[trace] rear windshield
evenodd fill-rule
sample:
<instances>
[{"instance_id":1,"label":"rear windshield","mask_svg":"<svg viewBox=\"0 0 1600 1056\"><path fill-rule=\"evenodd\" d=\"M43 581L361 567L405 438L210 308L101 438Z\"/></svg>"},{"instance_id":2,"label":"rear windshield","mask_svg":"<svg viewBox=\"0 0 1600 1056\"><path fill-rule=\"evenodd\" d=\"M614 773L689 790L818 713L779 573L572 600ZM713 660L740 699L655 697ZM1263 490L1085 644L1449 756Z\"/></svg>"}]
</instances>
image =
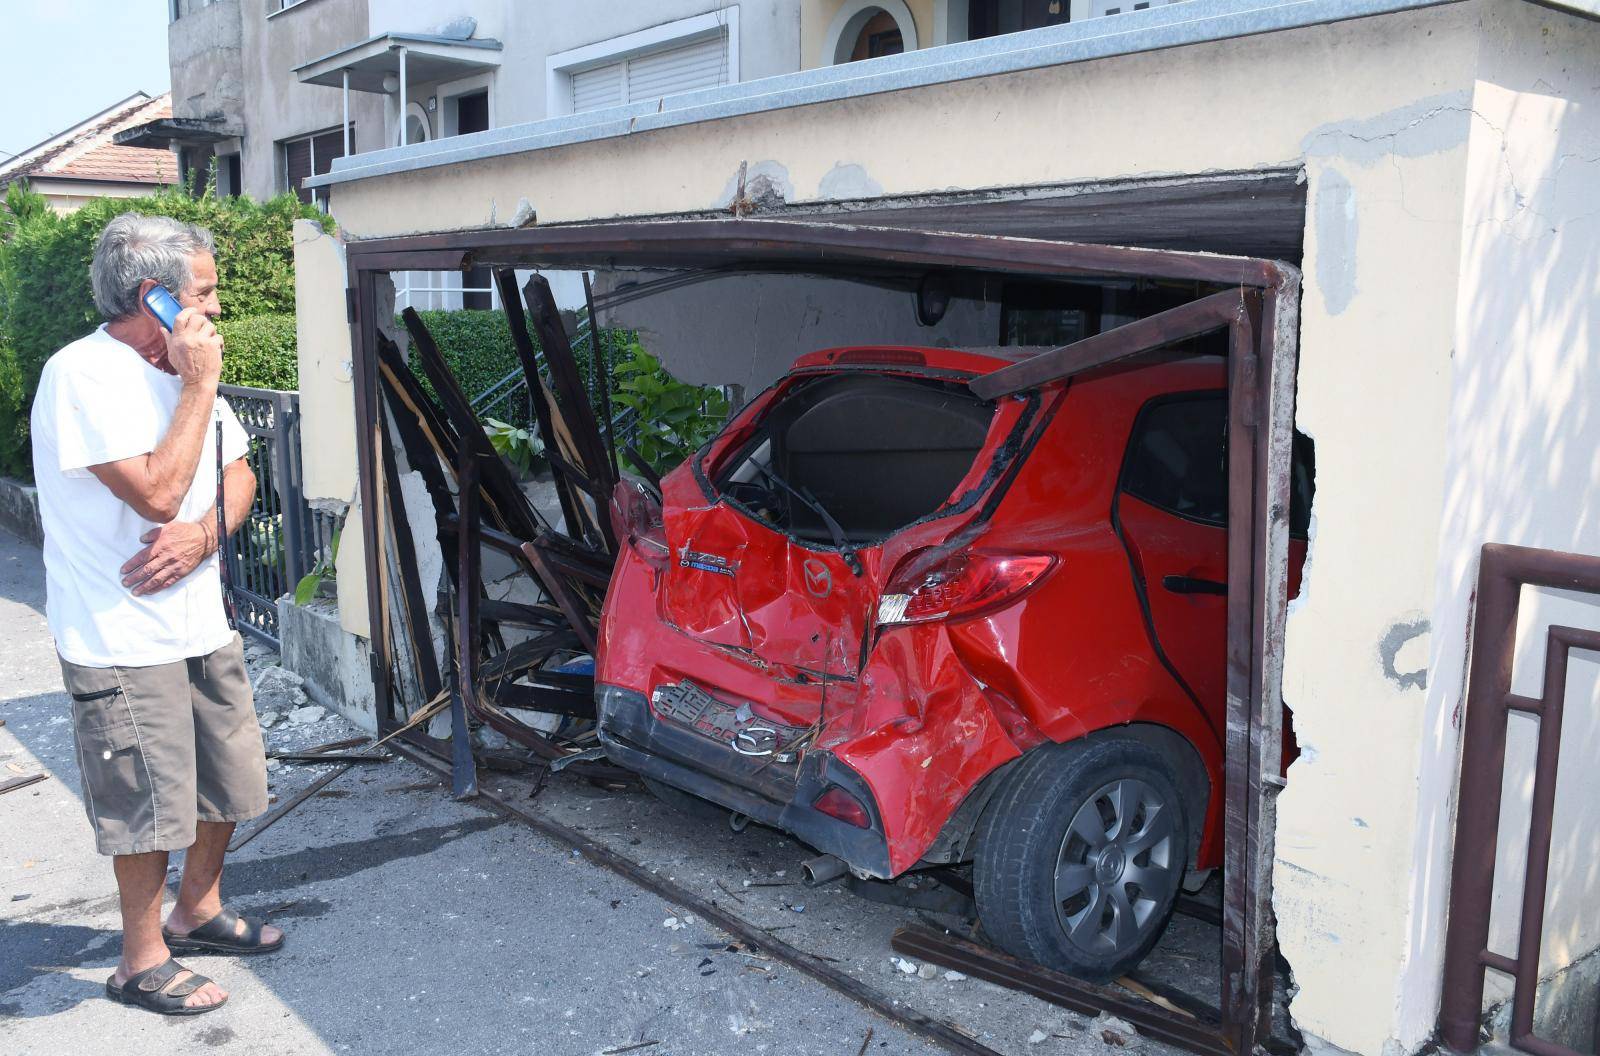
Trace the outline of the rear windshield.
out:
<instances>
[{"instance_id":1,"label":"rear windshield","mask_svg":"<svg viewBox=\"0 0 1600 1056\"><path fill-rule=\"evenodd\" d=\"M879 540L939 509L950 497L984 446L994 407L973 397L965 386L930 380L880 375L827 376L802 384L767 411L753 438L713 481L716 489L777 529L807 540L827 542L832 536L817 506L832 516L852 545Z\"/></svg>"}]
</instances>

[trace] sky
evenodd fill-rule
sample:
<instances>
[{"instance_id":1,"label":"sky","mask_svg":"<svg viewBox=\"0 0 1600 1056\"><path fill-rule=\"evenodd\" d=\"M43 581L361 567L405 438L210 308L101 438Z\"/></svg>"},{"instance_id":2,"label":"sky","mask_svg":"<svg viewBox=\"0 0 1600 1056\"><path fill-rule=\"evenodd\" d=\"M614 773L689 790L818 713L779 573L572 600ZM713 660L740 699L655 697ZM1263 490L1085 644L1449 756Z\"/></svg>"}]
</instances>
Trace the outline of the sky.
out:
<instances>
[{"instance_id":1,"label":"sky","mask_svg":"<svg viewBox=\"0 0 1600 1056\"><path fill-rule=\"evenodd\" d=\"M140 90L154 96L166 91L170 83L167 55L168 0L9 0L0 19L0 96L9 102L0 112L0 162Z\"/></svg>"}]
</instances>

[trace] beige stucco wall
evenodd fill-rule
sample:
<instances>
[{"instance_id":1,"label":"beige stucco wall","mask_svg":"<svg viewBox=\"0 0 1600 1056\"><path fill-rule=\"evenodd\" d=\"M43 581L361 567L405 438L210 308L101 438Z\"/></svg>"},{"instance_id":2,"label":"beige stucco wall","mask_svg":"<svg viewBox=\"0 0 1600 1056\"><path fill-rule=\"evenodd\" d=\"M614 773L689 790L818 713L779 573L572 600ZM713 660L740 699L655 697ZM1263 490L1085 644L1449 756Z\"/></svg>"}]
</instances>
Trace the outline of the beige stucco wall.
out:
<instances>
[{"instance_id":1,"label":"beige stucco wall","mask_svg":"<svg viewBox=\"0 0 1600 1056\"><path fill-rule=\"evenodd\" d=\"M1345 126L1382 128L1384 115L1414 105L1421 114L1444 93L1468 91L1475 30L1468 23L1469 5L1098 61L667 129L338 186L332 211L353 237L492 226L508 219L525 196L545 223L713 209L728 203L741 161L775 173L791 201L822 201L822 180L838 166L857 164L885 195L1292 165ZM928 135L929 128L961 128L961 149L952 151L949 137ZM1416 61L1414 41L1427 38L1429 61ZM1270 84L1273 106L1259 105Z\"/></svg>"},{"instance_id":2,"label":"beige stucco wall","mask_svg":"<svg viewBox=\"0 0 1600 1056\"><path fill-rule=\"evenodd\" d=\"M1596 329L1554 296L1570 263L1541 262L1551 296L1517 302L1519 312L1488 324L1482 305L1533 263L1516 232L1501 239L1483 223L1485 209L1504 207L1504 178L1525 195L1571 188L1547 174L1559 161L1531 130L1578 121L1553 80L1537 91L1527 79L1548 60L1530 52L1510 63L1519 86L1499 96L1479 68L1485 40L1542 40L1515 0L1479 0L1440 8L743 117L335 187L333 213L354 238L502 223L525 196L545 223L709 210L725 204L742 161L772 175L791 202L823 201L830 171L855 164L888 195L1303 165L1309 185L1298 424L1318 441L1316 527L1303 594L1290 613L1284 689L1304 751L1280 800L1276 896L1280 941L1301 989L1291 1008L1301 1029L1362 1054L1415 1050L1427 1037L1436 1000L1444 877L1438 848L1453 797L1456 742L1437 720L1449 704L1426 678L1431 663L1460 664L1439 641L1464 634L1459 572L1438 572L1442 532L1453 563L1492 526L1453 520L1463 496L1495 508L1481 489L1508 483L1467 473L1478 453L1447 438L1474 428L1461 414L1464 380L1452 353L1481 342L1484 367L1506 335L1539 332L1543 357L1576 343L1592 369ZM1504 163L1489 128L1523 120L1530 136ZM1595 239L1568 241L1553 237L1593 281ZM960 129L961 150L928 128ZM1491 123L1481 113L1491 103L1508 111Z\"/></svg>"},{"instance_id":3,"label":"beige stucco wall","mask_svg":"<svg viewBox=\"0 0 1600 1056\"><path fill-rule=\"evenodd\" d=\"M50 208L58 214L67 215L100 198L128 198L148 195L161 189L166 185L105 181L64 180L46 178L30 180L30 189L45 197Z\"/></svg>"},{"instance_id":4,"label":"beige stucco wall","mask_svg":"<svg viewBox=\"0 0 1600 1056\"><path fill-rule=\"evenodd\" d=\"M1420 773L1423 812L1417 830L1409 944L1420 951L1434 944L1444 924L1444 903L1431 880L1447 870L1460 708L1463 702L1467 626L1482 542L1491 541L1600 554L1600 417L1595 398L1600 389L1600 156L1600 25L1526 4L1500 4L1486 11L1472 105L1461 234L1462 258L1454 331L1453 385L1433 636ZM1600 874L1593 835L1600 826L1600 690L1594 654L1576 653L1570 666L1541 974L1555 973L1600 946ZM1538 722L1517 715L1510 727L1490 948L1515 955L1531 789L1532 745ZM1527 591L1519 624L1513 691L1539 695L1546 628L1552 623L1600 629L1600 604L1561 592ZM1427 1024L1438 996L1439 977L1413 958L1399 1018L1404 1024ZM1507 978L1490 972L1489 1000L1507 997Z\"/></svg>"},{"instance_id":5,"label":"beige stucco wall","mask_svg":"<svg viewBox=\"0 0 1600 1056\"><path fill-rule=\"evenodd\" d=\"M1460 101L1407 109L1363 130L1355 126L1319 137L1307 158L1309 193L1297 425L1317 442L1315 524L1302 595L1291 607L1283 688L1303 755L1290 769L1279 807L1275 885L1280 944L1304 990L1292 1007L1297 1020L1312 1032L1360 1053L1415 1049L1427 1032L1401 1033L1395 1013L1405 956L1424 693L1403 677L1427 666L1427 637L1415 633L1432 608L1459 245L1466 134ZM1400 639L1392 673L1383 666L1384 642ZM1370 150L1367 132L1378 133L1382 145Z\"/></svg>"},{"instance_id":6,"label":"beige stucco wall","mask_svg":"<svg viewBox=\"0 0 1600 1056\"><path fill-rule=\"evenodd\" d=\"M366 577L360 508L356 505L358 486L351 333L346 316L345 299L346 265L342 241L311 220L298 220L294 228L297 357L300 380L301 433L304 494L311 503L351 504L340 542L336 571L342 627L352 633L369 636L366 600Z\"/></svg>"}]
</instances>

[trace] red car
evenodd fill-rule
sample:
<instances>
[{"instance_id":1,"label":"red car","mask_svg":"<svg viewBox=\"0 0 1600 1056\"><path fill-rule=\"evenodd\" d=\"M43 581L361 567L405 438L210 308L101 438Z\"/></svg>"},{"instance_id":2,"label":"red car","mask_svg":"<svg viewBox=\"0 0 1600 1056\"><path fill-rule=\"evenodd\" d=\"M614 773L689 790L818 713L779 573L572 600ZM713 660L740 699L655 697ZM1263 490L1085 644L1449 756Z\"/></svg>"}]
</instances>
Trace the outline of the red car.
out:
<instances>
[{"instance_id":1,"label":"red car","mask_svg":"<svg viewBox=\"0 0 1600 1056\"><path fill-rule=\"evenodd\" d=\"M918 867L972 860L976 905L987 936L1012 953L1095 980L1119 976L1159 939L1186 872L1221 864L1226 564L1225 378L1223 360L1210 356L1148 356L990 403L973 396L967 382L1039 350L858 347L812 353L739 413L720 435L653 489L631 480L620 484L611 511L624 547L605 602L596 679L601 739L610 758L644 776L792 833L831 857L809 867L888 879ZM1311 481L1310 444L1296 438L1292 534L1304 539ZM1305 546L1295 542L1294 580Z\"/></svg>"}]
</instances>

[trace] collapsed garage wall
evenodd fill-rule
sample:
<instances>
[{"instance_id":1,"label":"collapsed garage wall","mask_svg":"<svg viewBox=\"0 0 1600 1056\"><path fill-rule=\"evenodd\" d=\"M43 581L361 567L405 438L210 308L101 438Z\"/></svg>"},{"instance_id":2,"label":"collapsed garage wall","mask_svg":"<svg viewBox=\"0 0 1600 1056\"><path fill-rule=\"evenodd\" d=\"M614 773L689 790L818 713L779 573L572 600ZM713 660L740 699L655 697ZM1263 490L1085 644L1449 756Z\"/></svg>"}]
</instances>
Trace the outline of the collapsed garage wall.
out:
<instances>
[{"instance_id":1,"label":"collapsed garage wall","mask_svg":"<svg viewBox=\"0 0 1600 1056\"><path fill-rule=\"evenodd\" d=\"M1302 1029L1347 1049L1374 1054L1416 1050L1430 1029L1442 941L1437 924L1420 924L1444 896L1446 877L1433 858L1436 816L1453 794L1452 747L1427 741L1438 701L1428 626L1441 626L1435 596L1458 311L1463 245L1477 220L1464 217L1480 46L1509 0L1472 0L1442 7L808 106L585 142L334 186L333 213L357 237L483 227L527 196L544 223L703 212L728 206L743 163L772 195L794 204L868 195L1023 187L1303 165L1309 188L1298 418L1318 444L1316 526L1303 594L1290 616L1284 686L1304 751L1280 800L1276 899L1280 940L1301 988L1291 1008ZM957 150L929 129L960 129Z\"/></svg>"},{"instance_id":2,"label":"collapsed garage wall","mask_svg":"<svg viewBox=\"0 0 1600 1056\"><path fill-rule=\"evenodd\" d=\"M920 326L914 312L915 293L835 279L793 275L746 275L715 279L599 311L604 324L640 330L642 342L678 379L698 384L741 384L749 397L784 374L797 356L827 347L855 344L897 344L954 347L999 345L1000 309L997 287L991 297L953 297L945 316L934 326ZM652 278L642 272L605 272L599 276L598 289L607 290Z\"/></svg>"}]
</instances>

